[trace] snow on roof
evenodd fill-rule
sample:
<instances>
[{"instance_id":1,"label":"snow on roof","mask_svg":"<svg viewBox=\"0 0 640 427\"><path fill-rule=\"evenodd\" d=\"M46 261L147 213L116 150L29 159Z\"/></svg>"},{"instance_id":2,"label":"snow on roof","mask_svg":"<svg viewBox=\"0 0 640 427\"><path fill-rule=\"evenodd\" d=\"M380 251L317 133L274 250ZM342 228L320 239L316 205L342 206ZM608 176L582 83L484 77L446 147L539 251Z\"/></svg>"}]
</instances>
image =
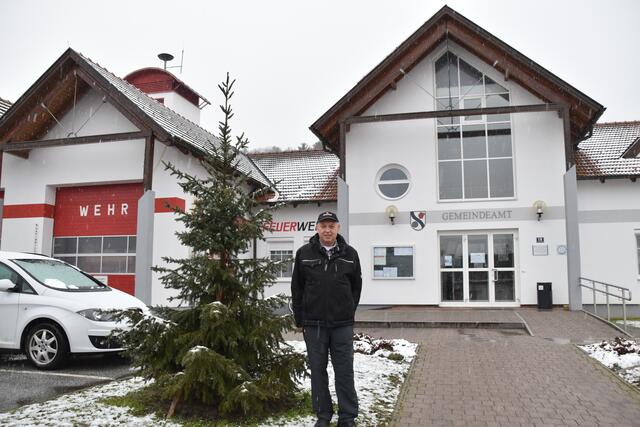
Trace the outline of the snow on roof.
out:
<instances>
[{"instance_id":1,"label":"snow on roof","mask_svg":"<svg viewBox=\"0 0 640 427\"><path fill-rule=\"evenodd\" d=\"M219 139L211 133L160 103L123 79L118 77L80 53L76 53L101 75L118 91L129 99L149 117L172 136L180 139L202 152L207 152L209 144L219 145ZM267 186L272 185L267 178L246 155L240 153L238 167L239 171L253 179Z\"/></svg>"},{"instance_id":2,"label":"snow on roof","mask_svg":"<svg viewBox=\"0 0 640 427\"><path fill-rule=\"evenodd\" d=\"M2 98L0 98L0 117L11 107L12 103Z\"/></svg>"},{"instance_id":3,"label":"snow on roof","mask_svg":"<svg viewBox=\"0 0 640 427\"><path fill-rule=\"evenodd\" d=\"M640 175L640 157L626 156L633 143L637 144L640 137L640 121L630 121L626 122L615 122L595 124L592 136L579 144L576 154L577 172L579 178L634 176Z\"/></svg>"},{"instance_id":4,"label":"snow on roof","mask_svg":"<svg viewBox=\"0 0 640 427\"><path fill-rule=\"evenodd\" d=\"M279 194L277 201L295 202L300 201L337 201L337 178L339 167L339 160L336 155L322 150L306 150L304 151L292 151L261 153L254 153L249 155L258 166L274 184Z\"/></svg>"}]
</instances>

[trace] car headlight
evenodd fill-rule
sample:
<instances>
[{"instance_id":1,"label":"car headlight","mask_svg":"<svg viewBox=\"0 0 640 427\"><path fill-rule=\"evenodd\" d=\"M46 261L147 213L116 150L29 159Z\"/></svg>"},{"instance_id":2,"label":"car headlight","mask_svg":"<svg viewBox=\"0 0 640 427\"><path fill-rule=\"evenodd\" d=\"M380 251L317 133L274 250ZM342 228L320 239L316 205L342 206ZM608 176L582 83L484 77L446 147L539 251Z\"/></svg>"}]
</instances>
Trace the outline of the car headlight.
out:
<instances>
[{"instance_id":1,"label":"car headlight","mask_svg":"<svg viewBox=\"0 0 640 427\"><path fill-rule=\"evenodd\" d=\"M114 313L106 311L99 309L87 309L76 312L80 315L92 321L107 322L115 321Z\"/></svg>"}]
</instances>

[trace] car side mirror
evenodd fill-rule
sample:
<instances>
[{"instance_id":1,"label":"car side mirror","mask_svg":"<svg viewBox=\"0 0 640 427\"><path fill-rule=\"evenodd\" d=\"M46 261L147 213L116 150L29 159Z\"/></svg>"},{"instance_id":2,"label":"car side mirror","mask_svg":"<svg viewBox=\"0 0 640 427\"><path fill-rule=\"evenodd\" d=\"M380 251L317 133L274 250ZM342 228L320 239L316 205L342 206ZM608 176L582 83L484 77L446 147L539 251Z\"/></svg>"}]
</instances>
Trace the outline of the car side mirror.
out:
<instances>
[{"instance_id":1,"label":"car side mirror","mask_svg":"<svg viewBox=\"0 0 640 427\"><path fill-rule=\"evenodd\" d=\"M16 284L14 283L9 279L0 279L0 291L7 291L11 290L16 287Z\"/></svg>"}]
</instances>

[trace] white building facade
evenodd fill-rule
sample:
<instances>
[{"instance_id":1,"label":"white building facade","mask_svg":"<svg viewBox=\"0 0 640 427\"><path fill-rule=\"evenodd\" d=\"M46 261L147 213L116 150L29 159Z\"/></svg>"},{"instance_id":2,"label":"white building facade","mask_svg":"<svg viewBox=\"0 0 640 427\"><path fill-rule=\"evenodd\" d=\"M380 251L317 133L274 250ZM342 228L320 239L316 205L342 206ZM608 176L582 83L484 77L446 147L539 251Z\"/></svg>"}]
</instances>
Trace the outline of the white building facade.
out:
<instances>
[{"instance_id":1,"label":"white building facade","mask_svg":"<svg viewBox=\"0 0 640 427\"><path fill-rule=\"evenodd\" d=\"M472 307L508 307L538 303L538 291L551 284L554 304L568 304L573 308L581 306L581 278L587 277L631 288L635 303L640 302L638 279L638 240L640 196L635 178L640 172L640 163L628 168L622 178L602 185L585 174L576 182L576 160L586 162L577 145L588 137L605 108L446 6L378 65L309 128L326 144L341 154L341 177L349 189L339 194L338 205L347 204L349 213L349 242L361 252L363 276L363 304L413 304ZM609 274L614 256L624 266L615 274ZM613 247L626 247L623 258ZM609 200L609 211L600 203Z\"/></svg>"},{"instance_id":2,"label":"white building facade","mask_svg":"<svg viewBox=\"0 0 640 427\"><path fill-rule=\"evenodd\" d=\"M255 154L242 158L238 171L249 176L249 190L274 183L278 192L270 202L282 203L262 241L255 242L248 255L285 261L276 281L264 294L289 293L293 254L314 235L317 214L328 209L339 213L343 234L360 254L363 277L362 304L400 304L466 307L509 307L537 304L539 287L551 283L553 303L575 306L592 301L579 287L581 276L631 289L634 304L640 303L640 141L640 122L594 125L605 108L446 6L411 36L310 127L327 149ZM5 103L6 114L0 118L1 188L5 192L0 249L50 254L78 266L112 286L134 294L150 305L164 305L172 295L149 268L163 264L162 257L188 257L188 249L180 245L175 235L180 226L170 207L190 208L192 201L164 168L165 160L194 175L203 174L197 158L216 138L199 126L200 109L209 102L170 72L153 68L138 70L121 79L70 49L13 105Z\"/></svg>"},{"instance_id":3,"label":"white building facade","mask_svg":"<svg viewBox=\"0 0 640 427\"><path fill-rule=\"evenodd\" d=\"M217 144L217 138L199 126L200 110L208 101L169 72L153 68L138 70L121 79L69 48L15 104L3 104L0 132L2 141L2 167L0 181L4 191L1 250L48 254L77 266L111 286L136 295L150 305L166 305L175 293L163 287L158 274L151 271L150 267L164 265L163 257L180 258L189 256L189 249L179 243L175 233L182 229L171 208L189 209L193 201L191 195L185 194L165 166L165 161L194 176L205 176L198 159L209 144ZM264 241L255 242L253 256L287 260L315 231L315 221L321 210L335 209L337 157L324 151L255 156L262 170L247 156L241 154L238 171L250 177L247 191L272 184L263 169L279 182L278 202L288 202L287 206L277 212ZM273 290L288 291L292 263L287 261ZM278 167L284 160L289 166L285 168Z\"/></svg>"},{"instance_id":4,"label":"white building facade","mask_svg":"<svg viewBox=\"0 0 640 427\"><path fill-rule=\"evenodd\" d=\"M633 303L640 304L640 183L637 179L640 174L640 121L596 124L591 137L580 144L577 158L579 167L578 196L582 276L593 280L630 289ZM588 304L593 303L593 295L586 289L583 295L583 303ZM605 303L605 295L597 295L597 302Z\"/></svg>"}]
</instances>

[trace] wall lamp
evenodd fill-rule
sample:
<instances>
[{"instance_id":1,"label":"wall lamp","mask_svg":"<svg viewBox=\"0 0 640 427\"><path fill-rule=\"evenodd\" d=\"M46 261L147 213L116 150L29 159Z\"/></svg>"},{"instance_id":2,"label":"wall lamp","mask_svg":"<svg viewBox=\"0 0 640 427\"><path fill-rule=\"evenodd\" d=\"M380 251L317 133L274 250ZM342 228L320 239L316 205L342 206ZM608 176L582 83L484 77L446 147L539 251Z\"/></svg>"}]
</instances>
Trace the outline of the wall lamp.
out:
<instances>
[{"instance_id":1,"label":"wall lamp","mask_svg":"<svg viewBox=\"0 0 640 427\"><path fill-rule=\"evenodd\" d=\"M547 206L545 202L541 200L538 200L534 202L533 206L537 215L538 222L539 221L540 221L544 212Z\"/></svg>"},{"instance_id":2,"label":"wall lamp","mask_svg":"<svg viewBox=\"0 0 640 427\"><path fill-rule=\"evenodd\" d=\"M394 222L398 212L398 209L393 205L389 205L385 210L385 212L391 223L391 225L394 225Z\"/></svg>"}]
</instances>

